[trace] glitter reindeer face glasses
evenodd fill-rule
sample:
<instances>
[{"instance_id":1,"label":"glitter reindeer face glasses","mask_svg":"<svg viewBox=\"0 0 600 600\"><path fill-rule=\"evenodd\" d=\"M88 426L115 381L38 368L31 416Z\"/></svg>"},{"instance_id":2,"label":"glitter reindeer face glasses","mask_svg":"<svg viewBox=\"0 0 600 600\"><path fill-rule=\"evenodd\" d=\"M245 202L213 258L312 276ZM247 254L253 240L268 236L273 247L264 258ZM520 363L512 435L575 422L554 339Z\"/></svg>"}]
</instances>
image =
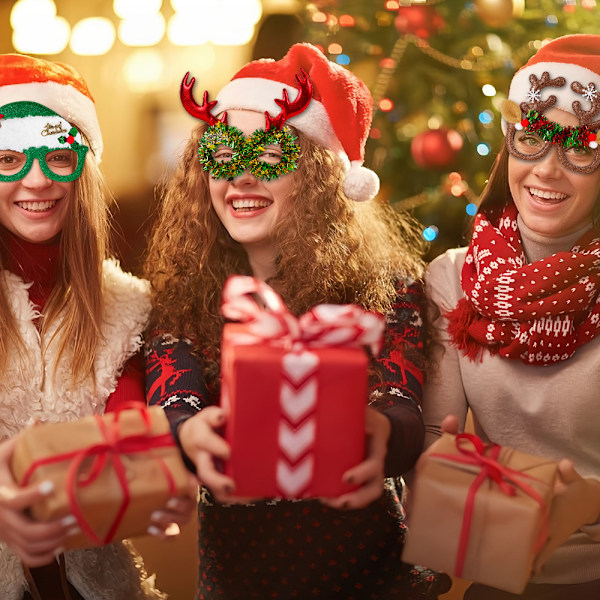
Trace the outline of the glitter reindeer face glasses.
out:
<instances>
[{"instance_id":1,"label":"glitter reindeer face glasses","mask_svg":"<svg viewBox=\"0 0 600 600\"><path fill-rule=\"evenodd\" d=\"M210 113L217 101L209 101L208 92L204 92L202 105L198 105L193 99L192 90L195 81L194 77L187 83L189 72L182 80L180 94L183 106L191 115L208 123L209 127L199 142L199 159L205 171L209 171L214 178L231 180L248 170L256 178L266 181L275 179L296 169L299 147L290 128L282 126L286 120L306 109L312 97L312 85L306 73L301 69L301 76L295 75L299 85L298 95L293 102L289 101L287 91L283 89L283 99L274 100L283 109L274 119L266 112L266 129L258 129L248 138L237 128L227 125L227 112L220 120Z\"/></svg>"},{"instance_id":2,"label":"glitter reindeer face glasses","mask_svg":"<svg viewBox=\"0 0 600 600\"><path fill-rule=\"evenodd\" d=\"M541 90L547 87L562 87L565 83L563 76L551 80L548 72L543 72L541 80L532 74L529 78L531 85L528 95L529 102L524 102L517 106L513 101L505 101L502 106L502 114L508 124L505 141L507 149L512 156L525 160L536 161L546 156L552 147L556 147L559 160L564 167L576 173L590 174L600 166L600 151L596 138L596 133L600 127L600 121L593 122L593 117L600 113L600 97L593 82L585 88L578 82L571 83L571 89L591 103L591 109L584 112L579 101L573 102L573 111L580 123L578 127L564 126L546 119L542 113L556 103L556 96L550 95L547 100L541 101ZM521 111L525 114L525 118L521 119Z\"/></svg>"}]
</instances>

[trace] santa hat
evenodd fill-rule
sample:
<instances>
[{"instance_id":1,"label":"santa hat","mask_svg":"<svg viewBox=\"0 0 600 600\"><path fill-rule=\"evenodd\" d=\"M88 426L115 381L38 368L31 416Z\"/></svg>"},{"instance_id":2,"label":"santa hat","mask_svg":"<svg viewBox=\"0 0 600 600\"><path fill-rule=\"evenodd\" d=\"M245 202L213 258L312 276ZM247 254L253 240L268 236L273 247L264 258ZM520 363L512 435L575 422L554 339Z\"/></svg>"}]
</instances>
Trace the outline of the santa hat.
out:
<instances>
[{"instance_id":1,"label":"santa hat","mask_svg":"<svg viewBox=\"0 0 600 600\"><path fill-rule=\"evenodd\" d=\"M2 54L0 58L0 114L3 106L17 102L32 102L47 108L59 115L68 123L83 131L98 162L101 158L103 143L93 98L85 82L75 69L65 64L49 62L43 59L14 54Z\"/></svg>"},{"instance_id":2,"label":"santa hat","mask_svg":"<svg viewBox=\"0 0 600 600\"><path fill-rule=\"evenodd\" d=\"M556 96L556 102L553 107L573 113L573 102L577 101L581 103L584 110L589 110L592 100L600 96L600 35L584 34L575 34L557 38L544 45L513 77L509 91L508 100L518 105L523 102L531 102L535 100L530 91L532 85L529 78L532 74L541 79L544 72L548 72L550 79L561 77L565 78L565 84L560 87L546 87L538 93L542 101L552 95ZM578 93L570 86L576 82L581 84L584 93ZM517 114L507 119L512 122L516 122ZM503 129L506 133L506 124L503 119ZM503 106L504 119L508 117Z\"/></svg>"},{"instance_id":3,"label":"santa hat","mask_svg":"<svg viewBox=\"0 0 600 600\"><path fill-rule=\"evenodd\" d=\"M243 109L269 113L274 118L281 110L274 99L282 99L282 90L286 90L291 101L298 95L298 82L296 78L302 68L311 80L313 89L312 99L307 109L285 122L337 154L346 162L347 166L343 189L347 197L357 201L367 200L375 196L379 189L379 180L376 174L363 166L365 145L372 121L372 99L367 86L347 69L330 61L314 46L305 43L292 46L282 60L264 59L253 61L244 66L217 95L217 104L213 113L236 109Z\"/></svg>"}]
</instances>

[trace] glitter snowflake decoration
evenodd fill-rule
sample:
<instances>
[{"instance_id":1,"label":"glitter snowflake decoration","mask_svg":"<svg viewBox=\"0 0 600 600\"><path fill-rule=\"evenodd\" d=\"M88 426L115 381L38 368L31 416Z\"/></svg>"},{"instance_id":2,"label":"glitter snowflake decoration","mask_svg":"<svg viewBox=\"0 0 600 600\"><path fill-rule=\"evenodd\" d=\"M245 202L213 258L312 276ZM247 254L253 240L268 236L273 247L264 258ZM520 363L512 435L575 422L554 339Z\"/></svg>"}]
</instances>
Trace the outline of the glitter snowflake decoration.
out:
<instances>
[{"instance_id":1,"label":"glitter snowflake decoration","mask_svg":"<svg viewBox=\"0 0 600 600\"><path fill-rule=\"evenodd\" d=\"M592 102L596 99L598 95L598 91L596 89L594 84L590 83L584 90L582 93L583 97L590 102Z\"/></svg>"},{"instance_id":2,"label":"glitter snowflake decoration","mask_svg":"<svg viewBox=\"0 0 600 600\"><path fill-rule=\"evenodd\" d=\"M530 89L527 93L527 99L529 103L534 103L539 102L541 98L541 94L540 90L532 89Z\"/></svg>"}]
</instances>

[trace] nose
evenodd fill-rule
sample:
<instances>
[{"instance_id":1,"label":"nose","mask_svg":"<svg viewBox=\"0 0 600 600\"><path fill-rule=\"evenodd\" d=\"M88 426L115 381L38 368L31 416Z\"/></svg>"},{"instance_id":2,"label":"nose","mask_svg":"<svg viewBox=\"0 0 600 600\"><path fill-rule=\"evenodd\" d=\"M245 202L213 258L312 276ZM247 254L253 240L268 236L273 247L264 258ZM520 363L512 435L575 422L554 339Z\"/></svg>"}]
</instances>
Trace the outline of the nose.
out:
<instances>
[{"instance_id":1,"label":"nose","mask_svg":"<svg viewBox=\"0 0 600 600\"><path fill-rule=\"evenodd\" d=\"M41 169L38 159L34 159L31 168L21 181L21 184L28 189L45 189L52 185L52 181L45 175Z\"/></svg>"},{"instance_id":2,"label":"nose","mask_svg":"<svg viewBox=\"0 0 600 600\"><path fill-rule=\"evenodd\" d=\"M249 186L257 184L257 178L247 169L239 175L232 180L232 183L237 186Z\"/></svg>"},{"instance_id":3,"label":"nose","mask_svg":"<svg viewBox=\"0 0 600 600\"><path fill-rule=\"evenodd\" d=\"M551 145L549 152L543 157L535 162L533 168L533 172L541 178L552 179L556 179L561 177L563 173L563 166L558 156L558 149L552 146Z\"/></svg>"}]
</instances>

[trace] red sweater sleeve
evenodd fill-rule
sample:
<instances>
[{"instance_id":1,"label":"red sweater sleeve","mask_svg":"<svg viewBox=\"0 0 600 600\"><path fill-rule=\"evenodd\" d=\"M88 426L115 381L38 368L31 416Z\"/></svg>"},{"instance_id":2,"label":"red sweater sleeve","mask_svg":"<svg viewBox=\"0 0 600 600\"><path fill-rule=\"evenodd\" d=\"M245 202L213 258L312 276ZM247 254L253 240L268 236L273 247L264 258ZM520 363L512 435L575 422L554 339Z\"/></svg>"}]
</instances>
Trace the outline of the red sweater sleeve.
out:
<instances>
[{"instance_id":1,"label":"red sweater sleeve","mask_svg":"<svg viewBox=\"0 0 600 600\"><path fill-rule=\"evenodd\" d=\"M140 352L129 359L125 366L122 374L118 381L116 389L109 397L106 404L105 412L113 412L124 406L125 404L133 402L140 402L146 405L145 390L145 371L143 359Z\"/></svg>"}]
</instances>

